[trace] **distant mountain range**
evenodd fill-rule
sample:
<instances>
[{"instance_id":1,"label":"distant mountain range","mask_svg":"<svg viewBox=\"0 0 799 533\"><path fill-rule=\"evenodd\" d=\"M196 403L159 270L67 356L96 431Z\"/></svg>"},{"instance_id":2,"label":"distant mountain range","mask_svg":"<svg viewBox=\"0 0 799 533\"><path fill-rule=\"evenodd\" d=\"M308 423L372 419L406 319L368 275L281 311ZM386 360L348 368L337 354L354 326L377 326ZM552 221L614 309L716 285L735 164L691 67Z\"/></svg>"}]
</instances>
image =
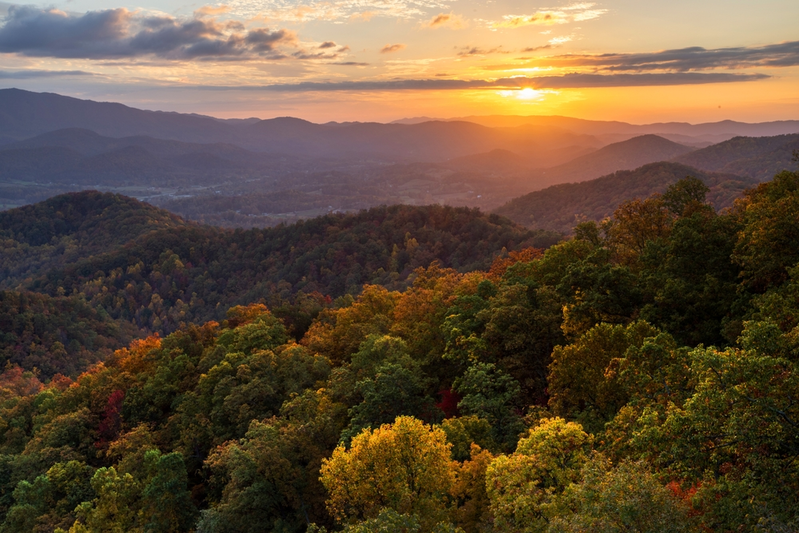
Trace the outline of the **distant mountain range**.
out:
<instances>
[{"instance_id":1,"label":"distant mountain range","mask_svg":"<svg viewBox=\"0 0 799 533\"><path fill-rule=\"evenodd\" d=\"M568 232L575 216L605 217L622 196L602 185L546 190L553 185L584 182L605 176L617 180L638 168L639 185L618 185L628 195L647 195L663 188L679 174L725 175L729 190L739 194L744 184L768 180L778 171L792 166L793 151L799 148L799 120L752 124L730 121L704 124L668 123L636 125L615 121L593 121L554 116L490 116L443 120L409 119L390 124L356 122L317 124L292 117L224 120L200 115L139 110L121 104L88 101L54 94L0 89L0 210L26 204L70 191L97 189L127 194L170 209L198 221L227 226L267 226L333 212L346 212L391 203L466 205L505 213L520 223ZM662 166L656 171L648 164L671 161L687 167ZM585 201L569 199L564 191L585 196ZM726 205L727 196L721 194L718 205ZM564 205L545 206L555 198Z\"/></svg>"},{"instance_id":2,"label":"distant mountain range","mask_svg":"<svg viewBox=\"0 0 799 533\"><path fill-rule=\"evenodd\" d=\"M378 158L388 161L440 161L484 151L501 148L523 153L533 167L544 167L564 162L573 157L569 152L552 158L553 150L572 147L579 151L583 147L599 148L604 143L590 136L555 128L524 126L508 128L492 128L468 122L433 122L411 125L368 123L338 123L316 124L296 118L286 117L263 120L223 121L205 116L137 110L120 104L95 102L46 93L35 93L14 89L0 90L0 142L7 144L57 130L72 128L86 129L108 137L148 136L160 139L197 143L227 143L263 153L298 155L303 157Z\"/></svg>"},{"instance_id":3,"label":"distant mountain range","mask_svg":"<svg viewBox=\"0 0 799 533\"><path fill-rule=\"evenodd\" d=\"M750 136L754 137L784 135L799 132L799 120L788 120L759 123L747 123L729 120L709 123L693 124L678 122L658 123L639 125L616 121L597 121L559 116L524 116L491 115L487 116L470 116L448 119L440 119L428 117L418 117L398 120L393 123L400 124L415 124L437 120L448 121L465 121L489 127L512 127L527 126L552 127L594 136L611 139L616 136L615 141L647 134L653 134L686 144L718 143L736 136Z\"/></svg>"},{"instance_id":4,"label":"distant mountain range","mask_svg":"<svg viewBox=\"0 0 799 533\"><path fill-rule=\"evenodd\" d=\"M230 143L252 151L300 155L304 157L378 157L393 161L441 161L501 149L513 151L528 160L531 168L544 168L563 163L585 152L586 148L594 149L640 135L653 134L669 137L673 141L694 146L726 140L735 136L771 136L799 132L799 120L751 124L729 121L706 124L667 123L635 125L614 121L592 121L554 116L514 117L495 116L440 120L408 120L390 124L352 122L317 124L291 117L268 119L222 120L201 115L139 110L121 104L88 101L49 93L36 93L15 89L0 89L0 143L8 143L67 128L84 128L108 137L144 136L195 143ZM560 149L572 149L553 158L552 153Z\"/></svg>"}]
</instances>

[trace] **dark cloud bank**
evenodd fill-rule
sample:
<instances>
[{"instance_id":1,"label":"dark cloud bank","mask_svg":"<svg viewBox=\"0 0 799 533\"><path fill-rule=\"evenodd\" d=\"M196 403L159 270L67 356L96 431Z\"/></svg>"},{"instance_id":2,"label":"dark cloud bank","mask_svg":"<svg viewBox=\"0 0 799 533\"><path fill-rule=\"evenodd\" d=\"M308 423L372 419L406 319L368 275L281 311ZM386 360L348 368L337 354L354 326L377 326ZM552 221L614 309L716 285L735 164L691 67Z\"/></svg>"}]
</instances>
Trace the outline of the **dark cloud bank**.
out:
<instances>
[{"instance_id":1,"label":"dark cloud bank","mask_svg":"<svg viewBox=\"0 0 799 533\"><path fill-rule=\"evenodd\" d=\"M585 55L564 55L547 58L547 64L554 66L593 66L613 71L648 70L669 70L684 71L721 68L732 69L758 67L790 67L799 65L799 41L794 41L756 47L743 47L712 49L693 47L649 53Z\"/></svg>"},{"instance_id":2,"label":"dark cloud bank","mask_svg":"<svg viewBox=\"0 0 799 533\"><path fill-rule=\"evenodd\" d=\"M377 91L400 90L451 90L474 89L519 89L523 88L548 89L609 87L686 85L754 81L770 77L762 74L710 73L682 73L606 74L586 74L578 73L555 76L531 78L518 77L493 80L450 80L434 79L344 82L306 82L295 84L280 84L261 86L234 87L218 86L205 86L197 88L212 90L243 90L287 92L334 91Z\"/></svg>"},{"instance_id":3,"label":"dark cloud bank","mask_svg":"<svg viewBox=\"0 0 799 533\"><path fill-rule=\"evenodd\" d=\"M5 24L0 29L0 52L15 53L27 56L67 58L110 59L152 56L168 59L271 57L276 58L284 57L277 47L281 45L297 46L294 32L283 29L271 31L265 29L247 30L238 22L218 22L209 18L196 17L187 21L164 16L142 16L123 8L87 12L81 15L72 15L53 9L42 9L26 6L14 6L9 9Z\"/></svg>"}]
</instances>

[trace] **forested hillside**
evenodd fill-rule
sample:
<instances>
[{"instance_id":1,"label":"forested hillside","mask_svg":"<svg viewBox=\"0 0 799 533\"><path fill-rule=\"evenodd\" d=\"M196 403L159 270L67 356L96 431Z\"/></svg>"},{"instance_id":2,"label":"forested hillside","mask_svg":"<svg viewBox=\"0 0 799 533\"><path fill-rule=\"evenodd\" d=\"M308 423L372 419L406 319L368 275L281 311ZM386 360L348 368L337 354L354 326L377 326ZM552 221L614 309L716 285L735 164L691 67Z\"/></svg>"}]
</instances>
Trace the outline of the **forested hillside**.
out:
<instances>
[{"instance_id":1,"label":"forested hillside","mask_svg":"<svg viewBox=\"0 0 799 533\"><path fill-rule=\"evenodd\" d=\"M696 177L709 187L708 200L718 210L729 207L749 187L755 184L755 180L734 175L701 171L678 163L660 162L643 166L631 171L622 171L590 181L557 185L516 198L493 211L527 227L545 229L568 234L577 223L583 220L598 222L611 215L620 204L632 198L645 198L656 193L662 193L671 185L688 176Z\"/></svg>"},{"instance_id":2,"label":"forested hillside","mask_svg":"<svg viewBox=\"0 0 799 533\"><path fill-rule=\"evenodd\" d=\"M287 322L293 334L301 335L314 315L335 298L360 292L361 284L370 283L401 289L411 281L414 269L436 263L464 272L488 267L495 256L529 246L547 246L560 240L557 234L528 231L500 217L465 208L392 206L371 209L354 215L330 215L292 225L262 230L236 231L189 224L163 210L117 195L86 192L57 197L42 203L0 213L0 233L5 251L0 259L0 287L42 293L52 297L73 296L137 331L170 333L184 323L222 319L230 306L253 302L267 301Z\"/></svg>"},{"instance_id":3,"label":"forested hillside","mask_svg":"<svg viewBox=\"0 0 799 533\"><path fill-rule=\"evenodd\" d=\"M788 168L793 168L793 155L799 148L799 134L768 137L737 137L676 158L675 161L706 171L728 173L750 177L760 182L769 180L774 174Z\"/></svg>"},{"instance_id":4,"label":"forested hillside","mask_svg":"<svg viewBox=\"0 0 799 533\"><path fill-rule=\"evenodd\" d=\"M68 264L118 248L144 235L161 230L172 230L189 225L184 221L171 213L123 196L88 191L80 193L72 193L51 198L45 201L0 213L0 245L4 253L0 256L0 287L13 287L36 276L47 269Z\"/></svg>"},{"instance_id":5,"label":"forested hillside","mask_svg":"<svg viewBox=\"0 0 799 533\"><path fill-rule=\"evenodd\" d=\"M573 238L544 249L529 247L488 260L500 244L524 246L529 235L502 219L450 208L381 208L350 217L328 217L274 231L222 232L198 241L197 226L147 234L120 250L48 274L30 287L53 292L62 287L100 308L106 291L117 302L145 287L177 291L208 285L220 296L216 308L231 300L225 286L248 286L261 274L287 276L287 292L326 282L328 273L361 270L361 276L329 287L359 286L358 294L326 304L299 335L264 304L233 306L220 320L181 324L170 334L137 340L73 380L59 375L51 380L9 365L0 379L0 529L5 532L346 532L350 533L691 532L790 532L799 528L799 360L796 341L799 318L799 173L785 172L745 194L732 209L718 214L707 202L708 187L696 179L682 179L659 195L623 203L603 226L588 221L576 226Z\"/></svg>"},{"instance_id":6,"label":"forested hillside","mask_svg":"<svg viewBox=\"0 0 799 533\"><path fill-rule=\"evenodd\" d=\"M80 297L54 297L28 292L0 291L0 357L4 365L17 365L26 370L37 370L44 379L59 374L75 376L93 364L103 360L115 350L124 346L140 333L132 324L114 321L102 310L97 310Z\"/></svg>"}]
</instances>

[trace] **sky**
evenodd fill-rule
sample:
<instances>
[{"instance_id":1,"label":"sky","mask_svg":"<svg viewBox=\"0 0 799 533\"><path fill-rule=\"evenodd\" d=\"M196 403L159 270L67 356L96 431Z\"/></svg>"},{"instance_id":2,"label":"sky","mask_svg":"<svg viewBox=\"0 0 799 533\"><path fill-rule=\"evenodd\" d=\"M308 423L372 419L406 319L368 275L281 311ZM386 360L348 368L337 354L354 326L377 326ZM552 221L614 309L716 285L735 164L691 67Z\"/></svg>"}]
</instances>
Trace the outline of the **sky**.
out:
<instances>
[{"instance_id":1,"label":"sky","mask_svg":"<svg viewBox=\"0 0 799 533\"><path fill-rule=\"evenodd\" d=\"M156 0L56 0L47 4L0 4L0 86L117 102L140 108L198 113L227 118L294 116L313 121L387 121L420 116L447 118L475 115L562 115L590 119L646 123L666 121L711 122L728 119L750 122L799 119L799 3L795 0L611 0L591 2L492 0L234 0L219 3Z\"/></svg>"}]
</instances>

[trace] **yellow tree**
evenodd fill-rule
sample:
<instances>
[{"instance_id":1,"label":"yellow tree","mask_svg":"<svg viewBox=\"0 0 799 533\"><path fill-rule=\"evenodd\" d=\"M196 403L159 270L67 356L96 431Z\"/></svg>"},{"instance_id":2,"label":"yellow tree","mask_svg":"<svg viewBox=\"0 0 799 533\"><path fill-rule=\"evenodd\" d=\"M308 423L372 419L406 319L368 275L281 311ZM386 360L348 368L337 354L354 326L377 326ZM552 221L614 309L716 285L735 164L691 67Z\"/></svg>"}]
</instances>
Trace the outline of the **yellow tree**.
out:
<instances>
[{"instance_id":1,"label":"yellow tree","mask_svg":"<svg viewBox=\"0 0 799 533\"><path fill-rule=\"evenodd\" d=\"M363 292L352 305L338 309L323 311L318 319L310 328L302 342L313 351L327 357L336 365L348 361L350 356L357 351L361 343L371 334L387 334L392 323L395 306L400 297L400 292L391 292L380 286L368 285L364 287Z\"/></svg>"},{"instance_id":2,"label":"yellow tree","mask_svg":"<svg viewBox=\"0 0 799 533\"><path fill-rule=\"evenodd\" d=\"M508 456L499 456L489 465L486 474L486 484L491 509L494 513L496 530L502 532L537 533L547 531L547 509L552 506L554 497L563 492L570 484L580 480L582 468L588 460L592 445L592 438L578 424L558 418L544 420L536 427L531 430L529 436L520 440L515 453Z\"/></svg>"},{"instance_id":3,"label":"yellow tree","mask_svg":"<svg viewBox=\"0 0 799 533\"><path fill-rule=\"evenodd\" d=\"M455 465L450 456L450 446L442 429L426 424L412 417L400 416L391 424L386 424L373 431L366 429L353 439L350 450L340 445L330 457L322 463L321 480L329 494L327 505L330 512L339 522L350 522L377 517L381 510L388 508L403 514L414 514L420 517L424 529L445 519L447 498L455 482Z\"/></svg>"}]
</instances>

